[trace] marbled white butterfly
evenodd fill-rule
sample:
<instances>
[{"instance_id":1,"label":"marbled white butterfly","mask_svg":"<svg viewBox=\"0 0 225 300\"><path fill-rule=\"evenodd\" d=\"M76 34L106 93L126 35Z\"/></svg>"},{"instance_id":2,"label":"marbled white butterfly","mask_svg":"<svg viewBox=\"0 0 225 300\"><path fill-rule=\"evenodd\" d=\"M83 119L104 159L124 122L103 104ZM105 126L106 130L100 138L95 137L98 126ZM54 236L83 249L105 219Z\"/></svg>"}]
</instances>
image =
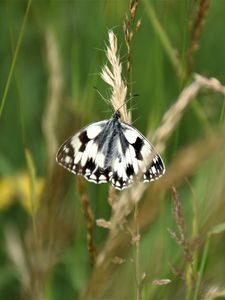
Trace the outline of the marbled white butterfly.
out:
<instances>
[{"instance_id":1,"label":"marbled white butterfly","mask_svg":"<svg viewBox=\"0 0 225 300\"><path fill-rule=\"evenodd\" d=\"M111 119L93 123L82 129L76 134L70 138L59 148L56 159L59 164L74 174L83 175L89 181L96 183L111 182L116 189L122 190L132 184L135 178L135 175L140 174L140 181L147 182L158 179L165 171L164 163L159 155L154 148L144 136L135 128L121 121L119 111L115 111Z\"/></svg>"}]
</instances>

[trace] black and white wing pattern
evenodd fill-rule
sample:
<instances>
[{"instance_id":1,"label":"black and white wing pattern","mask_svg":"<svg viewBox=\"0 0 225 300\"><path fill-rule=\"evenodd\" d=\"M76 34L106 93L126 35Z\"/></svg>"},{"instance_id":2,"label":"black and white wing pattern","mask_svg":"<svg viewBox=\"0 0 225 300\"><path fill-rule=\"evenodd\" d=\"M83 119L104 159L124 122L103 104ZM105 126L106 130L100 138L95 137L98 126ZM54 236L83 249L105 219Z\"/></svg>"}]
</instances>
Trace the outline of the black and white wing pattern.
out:
<instances>
[{"instance_id":1,"label":"black and white wing pattern","mask_svg":"<svg viewBox=\"0 0 225 300\"><path fill-rule=\"evenodd\" d=\"M128 182L130 181L132 183L135 176L139 175L141 181L146 182L153 181L159 179L165 172L165 167L163 162L160 156L150 142L135 128L125 123L121 122L122 133L125 138L127 144L126 146L125 157L126 173L128 177Z\"/></svg>"},{"instance_id":2,"label":"black and white wing pattern","mask_svg":"<svg viewBox=\"0 0 225 300\"><path fill-rule=\"evenodd\" d=\"M104 168L104 155L99 150L99 146L96 140L101 134L104 130L108 121L104 120L89 125L81 130L62 144L57 153L56 158L57 162L62 166L71 172L78 175L82 175L88 180L95 183L101 183L109 181L112 174L109 169Z\"/></svg>"},{"instance_id":3,"label":"black and white wing pattern","mask_svg":"<svg viewBox=\"0 0 225 300\"><path fill-rule=\"evenodd\" d=\"M135 128L121 121L119 111L114 113L111 119L98 122L91 124L84 128L75 135L67 140L60 148L56 157L57 162L65 168L75 174L82 175L88 180L95 183L111 182L114 187L120 190L126 188L132 184L136 176L140 177L140 181L147 182L158 179L166 171L162 160L154 148L142 134Z\"/></svg>"}]
</instances>

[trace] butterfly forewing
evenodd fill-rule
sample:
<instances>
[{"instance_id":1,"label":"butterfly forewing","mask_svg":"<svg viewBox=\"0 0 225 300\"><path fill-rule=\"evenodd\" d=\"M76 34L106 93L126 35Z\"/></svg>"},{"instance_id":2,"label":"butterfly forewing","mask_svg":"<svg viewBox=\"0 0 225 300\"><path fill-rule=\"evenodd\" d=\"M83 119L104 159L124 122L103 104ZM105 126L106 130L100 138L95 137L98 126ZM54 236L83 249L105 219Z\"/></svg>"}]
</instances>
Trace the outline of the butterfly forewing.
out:
<instances>
[{"instance_id":1,"label":"butterfly forewing","mask_svg":"<svg viewBox=\"0 0 225 300\"><path fill-rule=\"evenodd\" d=\"M87 179L91 181L96 182L103 180L103 176L99 178L102 174L99 175L98 169L101 169L102 162L100 158L101 155L98 151L98 145L95 141L97 136L102 132L106 125L107 121L102 121L91 124L80 131L75 135L67 140L60 148L57 153L56 158L57 162L64 167L75 174L82 175ZM108 173L102 169L103 173Z\"/></svg>"},{"instance_id":2,"label":"butterfly forewing","mask_svg":"<svg viewBox=\"0 0 225 300\"><path fill-rule=\"evenodd\" d=\"M95 183L99 183L111 181L113 186L120 190L126 188L133 183L136 176L140 175L141 181L146 182L158 179L165 171L163 162L159 155L145 137L135 128L125 123L121 122L119 112L116 112L110 120L105 120L91 124L84 128L75 135L66 141L60 148L56 157L58 163L75 174L82 175L88 180Z\"/></svg>"}]
</instances>

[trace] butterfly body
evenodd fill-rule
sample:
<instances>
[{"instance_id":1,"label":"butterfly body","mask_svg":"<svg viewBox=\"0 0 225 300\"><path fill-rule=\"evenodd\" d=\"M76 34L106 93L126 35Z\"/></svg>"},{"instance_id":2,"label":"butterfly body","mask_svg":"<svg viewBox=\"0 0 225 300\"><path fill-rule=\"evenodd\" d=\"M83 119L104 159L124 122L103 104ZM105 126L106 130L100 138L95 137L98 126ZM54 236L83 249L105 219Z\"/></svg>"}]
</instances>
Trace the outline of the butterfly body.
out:
<instances>
[{"instance_id":1,"label":"butterfly body","mask_svg":"<svg viewBox=\"0 0 225 300\"><path fill-rule=\"evenodd\" d=\"M126 188L133 183L135 176L141 173L141 181L148 182L159 178L165 172L165 168L162 160L151 144L147 140L137 129L121 121L119 111L115 111L111 119L97 122L89 125L67 140L60 148L56 157L57 162L65 168L75 174L82 175L88 180L95 183L101 183L110 181L114 187L120 190Z\"/></svg>"}]
</instances>

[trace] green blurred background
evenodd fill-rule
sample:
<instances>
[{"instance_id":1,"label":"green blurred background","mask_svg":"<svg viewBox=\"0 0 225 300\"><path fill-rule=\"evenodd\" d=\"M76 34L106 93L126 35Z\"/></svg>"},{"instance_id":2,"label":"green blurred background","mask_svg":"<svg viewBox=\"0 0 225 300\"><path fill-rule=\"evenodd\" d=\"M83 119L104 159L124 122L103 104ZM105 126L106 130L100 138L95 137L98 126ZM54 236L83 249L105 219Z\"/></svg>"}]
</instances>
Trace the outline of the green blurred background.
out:
<instances>
[{"instance_id":1,"label":"green blurred background","mask_svg":"<svg viewBox=\"0 0 225 300\"><path fill-rule=\"evenodd\" d=\"M129 13L130 1L110 0L64 0L50 1L36 0L30 1L0 0L0 55L1 59L0 78L1 95L0 132L0 299L78 299L87 288L93 269L90 263L86 242L86 223L82 213L75 177L56 165L55 158L51 151L51 140L46 132L52 126L58 146L68 137L90 122L110 118L112 111L95 91L94 86L108 99L110 94L109 89L100 77L100 71L106 61L105 50L108 38L108 29L112 28L117 36L125 76L127 53L123 31L124 14ZM207 77L214 77L225 84L225 40L224 36L225 18L225 1L165 0L145 0L138 3L136 20L141 19L141 27L135 35L132 47L132 93L140 95L132 101L132 117L137 128L146 135L149 131L153 134L160 124L164 114L176 100L186 84L190 83L195 72ZM179 184L171 181L171 185L177 184L186 222L187 236L193 239L193 223L197 222L195 236L201 240L194 250L194 268L196 276L201 275L200 286L194 297L190 289L195 291L198 280L194 280L194 287L188 285L188 272L182 248L170 236L166 228L177 229L172 212L171 191L166 191L160 199L154 220L143 232L140 245L141 268L147 275L141 291L141 299L213 299L221 292L219 299L225 299L225 258L224 225L220 227L219 233L212 236L208 245L207 233L216 225L225 222L225 172L223 147L198 165L194 173L180 176ZM201 91L188 108L172 135L162 156L168 169L180 151L206 137L224 133L224 96L209 89ZM125 255L126 262L112 269L106 285L102 286L98 299L138 299L136 295L134 263L134 248L131 244ZM87 191L95 218L110 219L111 210L107 200L108 184L98 186L88 182L85 187ZM192 70L188 73L187 52L191 43L190 22L195 20L199 7L206 3L202 32L197 39L198 48L194 54ZM150 10L157 19L186 75L182 78L178 76ZM107 238L108 230L95 226L94 238L99 254ZM172 282L167 285L153 285L152 280L168 277ZM171 270L171 264L180 270L181 277ZM48 112L50 103L58 109L55 113ZM193 201L198 211L198 217L193 217ZM208 295L211 288L215 288L213 296ZM150 194L149 189L145 198Z\"/></svg>"}]
</instances>

